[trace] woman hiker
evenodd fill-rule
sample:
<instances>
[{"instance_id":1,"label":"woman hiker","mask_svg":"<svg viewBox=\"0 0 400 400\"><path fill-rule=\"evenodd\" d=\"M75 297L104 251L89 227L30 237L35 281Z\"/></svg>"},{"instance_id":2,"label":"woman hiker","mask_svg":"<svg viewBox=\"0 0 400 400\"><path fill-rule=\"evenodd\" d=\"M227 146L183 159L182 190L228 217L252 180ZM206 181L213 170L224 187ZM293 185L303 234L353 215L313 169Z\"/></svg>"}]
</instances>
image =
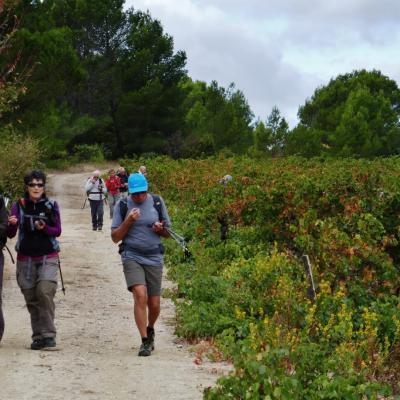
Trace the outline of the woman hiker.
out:
<instances>
[{"instance_id":1,"label":"woman hiker","mask_svg":"<svg viewBox=\"0 0 400 400\"><path fill-rule=\"evenodd\" d=\"M24 296L31 320L32 334L31 350L37 350L56 347L56 329L54 324L55 312L54 298L56 294L59 264L59 245L56 239L61 233L61 224L59 207L56 202L48 199L45 193L46 175L41 171L34 170L24 177L26 191L24 197L13 204L8 222L7 234L10 239L18 233L18 237L16 245L17 256L16 275L18 284Z\"/></svg>"},{"instance_id":2,"label":"woman hiker","mask_svg":"<svg viewBox=\"0 0 400 400\"><path fill-rule=\"evenodd\" d=\"M109 176L106 180L106 186L108 193L108 202L110 210L110 217L112 220L115 205L119 199L120 198L120 194L121 180L116 174L114 169L110 169L109 172Z\"/></svg>"}]
</instances>

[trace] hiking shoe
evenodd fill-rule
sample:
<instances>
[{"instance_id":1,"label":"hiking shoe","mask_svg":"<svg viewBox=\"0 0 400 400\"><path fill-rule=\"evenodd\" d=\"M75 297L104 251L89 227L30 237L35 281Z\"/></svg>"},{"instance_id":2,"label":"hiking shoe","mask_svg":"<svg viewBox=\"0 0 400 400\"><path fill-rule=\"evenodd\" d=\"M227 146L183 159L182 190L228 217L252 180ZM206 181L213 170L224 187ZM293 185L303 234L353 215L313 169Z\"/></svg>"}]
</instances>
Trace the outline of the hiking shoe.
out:
<instances>
[{"instance_id":1,"label":"hiking shoe","mask_svg":"<svg viewBox=\"0 0 400 400\"><path fill-rule=\"evenodd\" d=\"M93 227L92 230L95 231L97 230L97 227Z\"/></svg>"},{"instance_id":2,"label":"hiking shoe","mask_svg":"<svg viewBox=\"0 0 400 400\"><path fill-rule=\"evenodd\" d=\"M154 346L155 332L154 328L148 327L147 328L147 336L148 340L151 345L151 351L154 351Z\"/></svg>"},{"instance_id":3,"label":"hiking shoe","mask_svg":"<svg viewBox=\"0 0 400 400\"><path fill-rule=\"evenodd\" d=\"M99 231L102 231L102 226L100 226L96 229Z\"/></svg>"},{"instance_id":4,"label":"hiking shoe","mask_svg":"<svg viewBox=\"0 0 400 400\"><path fill-rule=\"evenodd\" d=\"M31 344L31 349L34 350L40 350L44 348L44 339L34 339Z\"/></svg>"},{"instance_id":5,"label":"hiking shoe","mask_svg":"<svg viewBox=\"0 0 400 400\"><path fill-rule=\"evenodd\" d=\"M141 345L139 351L138 356L150 356L151 354L152 349L152 345L148 339L146 339Z\"/></svg>"},{"instance_id":6,"label":"hiking shoe","mask_svg":"<svg viewBox=\"0 0 400 400\"><path fill-rule=\"evenodd\" d=\"M54 337L47 337L43 339L43 348L52 348L56 347L56 342Z\"/></svg>"}]
</instances>

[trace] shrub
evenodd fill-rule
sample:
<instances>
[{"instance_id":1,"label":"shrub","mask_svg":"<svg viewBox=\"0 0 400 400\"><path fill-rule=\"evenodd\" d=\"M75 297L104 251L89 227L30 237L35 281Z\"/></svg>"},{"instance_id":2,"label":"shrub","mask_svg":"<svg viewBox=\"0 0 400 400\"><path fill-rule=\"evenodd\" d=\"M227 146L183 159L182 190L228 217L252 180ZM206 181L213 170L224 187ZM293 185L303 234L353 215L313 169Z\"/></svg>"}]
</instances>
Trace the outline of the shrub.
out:
<instances>
[{"instance_id":1,"label":"shrub","mask_svg":"<svg viewBox=\"0 0 400 400\"><path fill-rule=\"evenodd\" d=\"M13 197L21 195L24 189L23 178L26 173L31 169L40 166L39 161L41 153L39 149L38 141L29 137L23 137L12 132L3 133L0 137L0 192L6 193Z\"/></svg>"},{"instance_id":2,"label":"shrub","mask_svg":"<svg viewBox=\"0 0 400 400\"><path fill-rule=\"evenodd\" d=\"M85 144L77 145L74 146L72 155L74 160L78 162L101 162L105 160L104 153L104 149L102 145L96 144L91 145Z\"/></svg>"},{"instance_id":3,"label":"shrub","mask_svg":"<svg viewBox=\"0 0 400 400\"><path fill-rule=\"evenodd\" d=\"M400 391L396 378L400 375L398 359L400 340L399 270L400 266L400 158L372 160L327 160L288 158L269 160L221 156L200 160L172 160L162 157L146 160L151 189L165 198L174 227L188 239L194 258L189 262L183 260L179 248L168 242L168 274L177 284L173 297L177 306L177 333L190 338L214 338L227 359L232 359L236 370L204 395L209 399L377 399ZM307 297L308 280L299 258L300 254L309 254L318 291L314 305ZM227 240L221 239L221 221L228 222ZM233 181L225 185L218 183L225 174L233 175Z\"/></svg>"}]
</instances>

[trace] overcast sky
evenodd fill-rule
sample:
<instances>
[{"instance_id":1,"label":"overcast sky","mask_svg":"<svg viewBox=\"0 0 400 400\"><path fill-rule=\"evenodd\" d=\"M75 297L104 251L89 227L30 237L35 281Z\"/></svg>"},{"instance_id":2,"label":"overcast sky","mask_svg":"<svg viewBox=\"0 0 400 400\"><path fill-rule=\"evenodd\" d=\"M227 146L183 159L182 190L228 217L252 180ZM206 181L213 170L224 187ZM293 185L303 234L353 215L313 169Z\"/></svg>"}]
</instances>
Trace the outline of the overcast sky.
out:
<instances>
[{"instance_id":1,"label":"overcast sky","mask_svg":"<svg viewBox=\"0 0 400 400\"><path fill-rule=\"evenodd\" d=\"M149 10L152 17L160 20L166 32L174 38L175 50L184 50L187 55L187 69L192 79L210 82L215 79L220 86L226 87L232 82L244 93L255 116L265 120L275 104L292 127L296 124L298 109L318 86L326 85L332 77L358 69L377 69L400 84L400 0L209 0L126 0L126 6L133 6L135 10Z\"/></svg>"}]
</instances>

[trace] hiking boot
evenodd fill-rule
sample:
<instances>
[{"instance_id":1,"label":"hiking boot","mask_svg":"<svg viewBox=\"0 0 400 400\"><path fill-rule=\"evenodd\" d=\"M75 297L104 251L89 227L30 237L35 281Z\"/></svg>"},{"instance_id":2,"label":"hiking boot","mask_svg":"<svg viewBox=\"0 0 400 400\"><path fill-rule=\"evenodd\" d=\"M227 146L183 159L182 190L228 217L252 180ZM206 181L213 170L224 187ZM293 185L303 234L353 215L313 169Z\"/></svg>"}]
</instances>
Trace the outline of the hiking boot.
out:
<instances>
[{"instance_id":1,"label":"hiking boot","mask_svg":"<svg viewBox=\"0 0 400 400\"><path fill-rule=\"evenodd\" d=\"M44 348L44 339L40 338L42 339L34 339L31 344L31 349L34 350L40 350Z\"/></svg>"},{"instance_id":2,"label":"hiking boot","mask_svg":"<svg viewBox=\"0 0 400 400\"><path fill-rule=\"evenodd\" d=\"M151 354L152 349L152 345L148 339L146 338L142 343L139 350L138 356L150 356Z\"/></svg>"},{"instance_id":3,"label":"hiking boot","mask_svg":"<svg viewBox=\"0 0 400 400\"><path fill-rule=\"evenodd\" d=\"M150 327L147 327L147 336L148 340L151 345L151 351L154 351L154 346L155 332L154 328Z\"/></svg>"},{"instance_id":4,"label":"hiking boot","mask_svg":"<svg viewBox=\"0 0 400 400\"><path fill-rule=\"evenodd\" d=\"M55 348L56 346L56 342L54 337L47 337L43 339L43 348Z\"/></svg>"},{"instance_id":5,"label":"hiking boot","mask_svg":"<svg viewBox=\"0 0 400 400\"><path fill-rule=\"evenodd\" d=\"M95 231L97 230L97 227L93 227L92 230Z\"/></svg>"},{"instance_id":6,"label":"hiking boot","mask_svg":"<svg viewBox=\"0 0 400 400\"><path fill-rule=\"evenodd\" d=\"M102 231L102 226L100 226L96 229L99 231Z\"/></svg>"}]
</instances>

